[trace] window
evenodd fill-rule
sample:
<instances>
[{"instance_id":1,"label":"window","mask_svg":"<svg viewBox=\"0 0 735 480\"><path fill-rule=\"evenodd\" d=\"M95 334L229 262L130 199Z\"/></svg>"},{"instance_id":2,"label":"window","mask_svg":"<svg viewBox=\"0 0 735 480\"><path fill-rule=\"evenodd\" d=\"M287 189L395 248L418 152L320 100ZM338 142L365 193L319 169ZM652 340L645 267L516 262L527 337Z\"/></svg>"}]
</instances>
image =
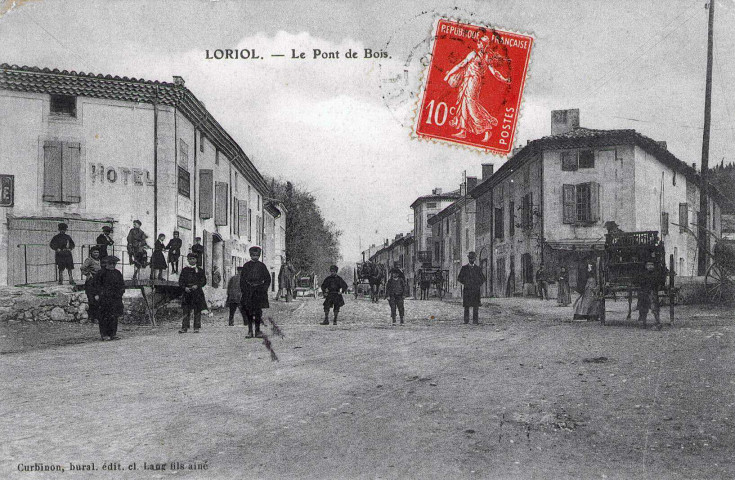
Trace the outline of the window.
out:
<instances>
[{"instance_id":1,"label":"window","mask_svg":"<svg viewBox=\"0 0 735 480\"><path fill-rule=\"evenodd\" d=\"M514 201L510 201L509 204L509 235L510 237L514 236L515 232L515 208Z\"/></svg>"},{"instance_id":2,"label":"window","mask_svg":"<svg viewBox=\"0 0 735 480\"><path fill-rule=\"evenodd\" d=\"M247 212L247 223L248 237L248 241L252 241L252 209L248 209Z\"/></svg>"},{"instance_id":3,"label":"window","mask_svg":"<svg viewBox=\"0 0 735 480\"><path fill-rule=\"evenodd\" d=\"M435 250L434 254L434 258L439 259L441 258L440 251L441 246L439 241L436 241L434 245L435 248L433 249Z\"/></svg>"},{"instance_id":4,"label":"window","mask_svg":"<svg viewBox=\"0 0 735 480\"><path fill-rule=\"evenodd\" d=\"M189 167L188 162L188 146L186 142L182 139L180 139L179 144L179 154L178 163L186 169L188 170Z\"/></svg>"},{"instance_id":5,"label":"window","mask_svg":"<svg viewBox=\"0 0 735 480\"><path fill-rule=\"evenodd\" d=\"M215 164L218 165L219 165L220 161L219 156L219 150L215 150Z\"/></svg>"},{"instance_id":6,"label":"window","mask_svg":"<svg viewBox=\"0 0 735 480\"><path fill-rule=\"evenodd\" d=\"M203 132L200 132L200 152L204 152L204 148L205 136Z\"/></svg>"},{"instance_id":7,"label":"window","mask_svg":"<svg viewBox=\"0 0 735 480\"><path fill-rule=\"evenodd\" d=\"M670 234L669 233L669 214L665 212L661 212L661 234L662 236Z\"/></svg>"},{"instance_id":8,"label":"window","mask_svg":"<svg viewBox=\"0 0 735 480\"><path fill-rule=\"evenodd\" d=\"M577 160L577 151L562 151L561 154L562 171L576 171L578 167Z\"/></svg>"},{"instance_id":9,"label":"window","mask_svg":"<svg viewBox=\"0 0 735 480\"><path fill-rule=\"evenodd\" d=\"M563 223L570 224L593 224L600 220L599 189L599 185L595 182L590 182L576 185L563 185L562 195L563 211Z\"/></svg>"},{"instance_id":10,"label":"window","mask_svg":"<svg viewBox=\"0 0 735 480\"><path fill-rule=\"evenodd\" d=\"M494 237L497 239L503 239L504 237L503 213L503 208L495 208L494 225Z\"/></svg>"},{"instance_id":11,"label":"window","mask_svg":"<svg viewBox=\"0 0 735 480\"><path fill-rule=\"evenodd\" d=\"M201 219L207 219L212 218L214 209L213 198L214 183L213 178L213 171L210 169L203 169L199 171L199 215Z\"/></svg>"},{"instance_id":12,"label":"window","mask_svg":"<svg viewBox=\"0 0 735 480\"><path fill-rule=\"evenodd\" d=\"M498 258L496 261L496 284L498 287L500 293L502 293L502 290L506 283L506 273L505 258Z\"/></svg>"},{"instance_id":13,"label":"window","mask_svg":"<svg viewBox=\"0 0 735 480\"><path fill-rule=\"evenodd\" d=\"M76 96L58 95L50 95L50 111L51 115L56 116L76 117Z\"/></svg>"},{"instance_id":14,"label":"window","mask_svg":"<svg viewBox=\"0 0 735 480\"><path fill-rule=\"evenodd\" d=\"M523 229L532 228L533 224L533 208L532 193L529 193L522 198L522 215L521 224Z\"/></svg>"},{"instance_id":15,"label":"window","mask_svg":"<svg viewBox=\"0 0 735 480\"><path fill-rule=\"evenodd\" d=\"M583 168L594 168L595 164L594 150L582 150L579 154L579 163L578 168L582 169Z\"/></svg>"},{"instance_id":16,"label":"window","mask_svg":"<svg viewBox=\"0 0 735 480\"><path fill-rule=\"evenodd\" d=\"M680 230L679 228L680 233L686 232L688 228L688 203L679 203L679 220Z\"/></svg>"},{"instance_id":17,"label":"window","mask_svg":"<svg viewBox=\"0 0 735 480\"><path fill-rule=\"evenodd\" d=\"M71 142L45 141L44 146L44 171L43 200L48 202L69 203L77 203L81 202L80 183L81 170L80 157L81 147L80 143Z\"/></svg>"},{"instance_id":18,"label":"window","mask_svg":"<svg viewBox=\"0 0 735 480\"><path fill-rule=\"evenodd\" d=\"M216 182L215 187L215 225L220 226L224 226L228 224L227 220L228 218L227 211L228 213L228 184L225 182Z\"/></svg>"},{"instance_id":19,"label":"window","mask_svg":"<svg viewBox=\"0 0 735 480\"><path fill-rule=\"evenodd\" d=\"M437 203L435 202L431 202L427 203L427 208L429 209L433 209L437 208Z\"/></svg>"},{"instance_id":20,"label":"window","mask_svg":"<svg viewBox=\"0 0 735 480\"><path fill-rule=\"evenodd\" d=\"M178 192L183 196L190 198L190 173L185 169L180 166L178 168Z\"/></svg>"},{"instance_id":21,"label":"window","mask_svg":"<svg viewBox=\"0 0 735 480\"><path fill-rule=\"evenodd\" d=\"M260 211L261 208L260 203L260 195L257 195L257 209L255 210Z\"/></svg>"},{"instance_id":22,"label":"window","mask_svg":"<svg viewBox=\"0 0 735 480\"><path fill-rule=\"evenodd\" d=\"M238 174L239 173L235 172L235 176L234 187L235 192L237 192L239 190L238 187Z\"/></svg>"},{"instance_id":23,"label":"window","mask_svg":"<svg viewBox=\"0 0 735 480\"><path fill-rule=\"evenodd\" d=\"M533 264L531 254L526 253L521 256L522 282L525 283L534 283L534 275Z\"/></svg>"}]
</instances>

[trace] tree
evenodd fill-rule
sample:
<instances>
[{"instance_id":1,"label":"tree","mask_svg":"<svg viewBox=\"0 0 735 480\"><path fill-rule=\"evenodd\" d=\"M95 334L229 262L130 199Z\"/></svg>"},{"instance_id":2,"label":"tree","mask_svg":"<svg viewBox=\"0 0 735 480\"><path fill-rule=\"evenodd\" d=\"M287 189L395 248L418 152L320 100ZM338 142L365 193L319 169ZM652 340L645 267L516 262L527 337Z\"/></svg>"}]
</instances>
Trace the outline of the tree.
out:
<instances>
[{"instance_id":1,"label":"tree","mask_svg":"<svg viewBox=\"0 0 735 480\"><path fill-rule=\"evenodd\" d=\"M720 165L714 167L710 172L708 177L710 182L726 197L726 203L722 205L723 213L730 214L735 213L735 164L732 163L725 165L723 160Z\"/></svg>"},{"instance_id":2,"label":"tree","mask_svg":"<svg viewBox=\"0 0 735 480\"><path fill-rule=\"evenodd\" d=\"M339 239L342 232L332 223L324 219L313 195L305 190L293 185L290 181L281 181L274 179L270 179L271 191L271 197L283 203L287 211L286 224L286 252L297 270L304 272L316 272L319 277L327 276L330 265L337 264L341 259L339 248Z\"/></svg>"}]
</instances>

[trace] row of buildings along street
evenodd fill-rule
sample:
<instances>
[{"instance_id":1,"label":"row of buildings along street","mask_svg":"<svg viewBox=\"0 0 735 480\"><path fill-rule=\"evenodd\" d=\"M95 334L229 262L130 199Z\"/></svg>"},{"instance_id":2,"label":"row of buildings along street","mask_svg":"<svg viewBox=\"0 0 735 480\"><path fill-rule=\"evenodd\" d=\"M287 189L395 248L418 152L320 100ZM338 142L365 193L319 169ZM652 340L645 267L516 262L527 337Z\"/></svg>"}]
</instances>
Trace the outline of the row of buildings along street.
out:
<instances>
[{"instance_id":1,"label":"row of buildings along street","mask_svg":"<svg viewBox=\"0 0 735 480\"><path fill-rule=\"evenodd\" d=\"M587 265L601 255L608 230L618 228L624 231L657 231L664 242L667 256L673 254L675 274L680 277L697 276L697 227L701 178L694 164L685 163L667 150L666 141L656 141L632 129L600 130L581 126L579 109L551 111L551 135L534 140L514 150L513 155L496 171L491 163L482 164L482 177L465 176L457 190L447 191L437 188L412 202L414 228L410 233L397 236L362 252L363 259L402 269L415 293L422 273L441 271L444 294L455 297L462 295L457 276L468 252L475 251L487 280L482 290L483 296L536 295L535 274L542 262L551 279L564 266L569 272L570 285L577 286ZM707 228L718 239L722 234L722 194L710 187Z\"/></svg>"},{"instance_id":2,"label":"row of buildings along street","mask_svg":"<svg viewBox=\"0 0 735 480\"><path fill-rule=\"evenodd\" d=\"M141 222L150 247L160 232L170 239L177 230L183 243L181 263L198 236L204 248L204 265L206 272L221 272L217 288L224 289L226 281L247 258L250 245L263 246L263 259L275 279L285 252L286 211L281 203L269 198L269 187L246 153L188 88L180 76L170 83L3 64L0 68L0 136L2 173L12 191L0 214L0 286L54 281L56 273L54 254L48 244L60 222L67 223L76 245L73 254L75 263L81 263L105 225L113 228L114 247L111 252L120 257L125 279L134 275L126 251L126 236L136 219ZM208 283L212 286L213 276L208 274Z\"/></svg>"}]
</instances>

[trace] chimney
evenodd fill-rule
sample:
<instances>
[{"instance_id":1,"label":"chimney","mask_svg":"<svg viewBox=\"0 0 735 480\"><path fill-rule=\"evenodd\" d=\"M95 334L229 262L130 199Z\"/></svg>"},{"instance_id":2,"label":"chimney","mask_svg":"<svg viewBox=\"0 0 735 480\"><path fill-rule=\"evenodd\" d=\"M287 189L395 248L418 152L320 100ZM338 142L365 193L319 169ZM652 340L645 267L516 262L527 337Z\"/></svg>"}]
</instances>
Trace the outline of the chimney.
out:
<instances>
[{"instance_id":1,"label":"chimney","mask_svg":"<svg viewBox=\"0 0 735 480\"><path fill-rule=\"evenodd\" d=\"M442 193L442 188L434 188L432 191L432 195L441 195Z\"/></svg>"},{"instance_id":2,"label":"chimney","mask_svg":"<svg viewBox=\"0 0 735 480\"><path fill-rule=\"evenodd\" d=\"M665 141L656 141L656 142L659 146L665 150L667 150L667 142Z\"/></svg>"},{"instance_id":3,"label":"chimney","mask_svg":"<svg viewBox=\"0 0 735 480\"><path fill-rule=\"evenodd\" d=\"M579 127L579 118L580 114L579 109L570 109L566 110L553 110L551 113L551 135L555 135L567 133Z\"/></svg>"},{"instance_id":4,"label":"chimney","mask_svg":"<svg viewBox=\"0 0 735 480\"><path fill-rule=\"evenodd\" d=\"M185 82L182 76L173 76L174 84L177 86L184 86Z\"/></svg>"},{"instance_id":5,"label":"chimney","mask_svg":"<svg viewBox=\"0 0 735 480\"><path fill-rule=\"evenodd\" d=\"M478 182L478 181L477 177L471 176L473 177L467 177L466 182L467 180L467 194L468 194L477 186Z\"/></svg>"},{"instance_id":6,"label":"chimney","mask_svg":"<svg viewBox=\"0 0 735 480\"><path fill-rule=\"evenodd\" d=\"M482 181L484 181L488 179L494 172L494 165L491 163L484 163L486 164L482 164Z\"/></svg>"},{"instance_id":7,"label":"chimney","mask_svg":"<svg viewBox=\"0 0 735 480\"><path fill-rule=\"evenodd\" d=\"M523 147L521 146L517 146L512 149L512 155L510 156L515 156Z\"/></svg>"}]
</instances>

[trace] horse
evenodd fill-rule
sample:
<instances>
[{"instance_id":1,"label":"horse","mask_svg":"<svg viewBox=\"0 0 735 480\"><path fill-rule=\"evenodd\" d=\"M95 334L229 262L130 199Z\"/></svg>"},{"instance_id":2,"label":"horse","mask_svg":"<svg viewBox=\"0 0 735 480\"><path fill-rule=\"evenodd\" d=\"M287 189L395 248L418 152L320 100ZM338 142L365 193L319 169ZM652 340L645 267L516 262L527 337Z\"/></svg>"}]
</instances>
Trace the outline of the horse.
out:
<instances>
[{"instance_id":1,"label":"horse","mask_svg":"<svg viewBox=\"0 0 735 480\"><path fill-rule=\"evenodd\" d=\"M366 261L358 268L358 279L360 280L367 279L370 285L371 297L371 302L378 302L379 298L380 286L383 282L385 278L385 268L383 264Z\"/></svg>"}]
</instances>

